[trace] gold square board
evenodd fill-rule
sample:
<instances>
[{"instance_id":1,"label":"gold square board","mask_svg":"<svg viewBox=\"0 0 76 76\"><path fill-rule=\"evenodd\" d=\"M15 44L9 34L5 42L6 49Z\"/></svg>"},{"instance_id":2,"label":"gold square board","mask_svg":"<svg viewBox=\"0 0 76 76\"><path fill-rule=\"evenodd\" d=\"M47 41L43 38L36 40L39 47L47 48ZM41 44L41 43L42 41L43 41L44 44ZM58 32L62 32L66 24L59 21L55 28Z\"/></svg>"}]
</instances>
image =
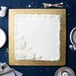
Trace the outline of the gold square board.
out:
<instances>
[{"instance_id":1,"label":"gold square board","mask_svg":"<svg viewBox=\"0 0 76 76\"><path fill-rule=\"evenodd\" d=\"M9 30L8 28L9 32L9 64L12 65L28 66L61 66L66 64L66 9L9 9ZM61 15L61 24L60 39L60 60L58 61L42 61L28 60L22 60L16 61L15 56L15 55L14 51L15 53L14 48L14 16L17 14L54 14Z\"/></svg>"}]
</instances>

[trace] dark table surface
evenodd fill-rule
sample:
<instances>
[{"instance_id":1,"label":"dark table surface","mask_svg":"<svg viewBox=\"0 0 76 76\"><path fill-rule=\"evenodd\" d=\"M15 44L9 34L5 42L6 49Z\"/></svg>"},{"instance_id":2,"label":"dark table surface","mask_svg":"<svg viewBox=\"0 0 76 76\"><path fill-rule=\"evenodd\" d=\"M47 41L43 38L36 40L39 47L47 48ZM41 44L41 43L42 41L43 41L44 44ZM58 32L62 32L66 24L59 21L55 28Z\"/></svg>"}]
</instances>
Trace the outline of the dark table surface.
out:
<instances>
[{"instance_id":1,"label":"dark table surface","mask_svg":"<svg viewBox=\"0 0 76 76\"><path fill-rule=\"evenodd\" d=\"M65 7L67 11L67 21L66 25L67 33L66 48L67 54L66 61L66 65L64 66L68 67L72 68L76 73L76 51L70 49L69 47L70 43L71 45L69 37L70 33L70 32L75 26L76 28L76 0L0 0L0 6L7 6L8 8L8 10L14 8L22 9L25 8L29 8L28 5L31 4L31 8L43 8L42 4L43 2L52 3L56 3L63 2ZM25 76L54 76L54 74L58 68L63 67L63 66L49 66L51 67L46 66L44 67L45 66L38 67L40 66L33 67L35 66L26 66L28 67L24 66L25 67L21 66L12 66L10 67L14 68L19 71L23 73L24 75ZM0 49L0 62L6 62L8 65L8 54L7 50L8 46L8 39L4 47ZM7 15L5 17L1 18L0 19L0 28L4 29L7 35L8 38L8 12L7 10Z\"/></svg>"}]
</instances>

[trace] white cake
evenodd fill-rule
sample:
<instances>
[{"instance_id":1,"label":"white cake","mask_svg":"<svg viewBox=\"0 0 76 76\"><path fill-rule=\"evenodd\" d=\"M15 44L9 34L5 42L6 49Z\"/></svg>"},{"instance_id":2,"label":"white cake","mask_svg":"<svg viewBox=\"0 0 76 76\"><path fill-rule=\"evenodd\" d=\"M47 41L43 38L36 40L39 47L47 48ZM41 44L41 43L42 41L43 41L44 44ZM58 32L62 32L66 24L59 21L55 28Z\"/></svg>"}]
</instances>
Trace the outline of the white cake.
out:
<instances>
[{"instance_id":1,"label":"white cake","mask_svg":"<svg viewBox=\"0 0 76 76\"><path fill-rule=\"evenodd\" d=\"M61 26L60 21L61 17L60 15L52 14L16 14L15 17L15 32L14 30L15 38L15 49L14 47L15 52L15 56L16 60L34 60L49 61L58 61L60 58L60 24Z\"/></svg>"}]
</instances>

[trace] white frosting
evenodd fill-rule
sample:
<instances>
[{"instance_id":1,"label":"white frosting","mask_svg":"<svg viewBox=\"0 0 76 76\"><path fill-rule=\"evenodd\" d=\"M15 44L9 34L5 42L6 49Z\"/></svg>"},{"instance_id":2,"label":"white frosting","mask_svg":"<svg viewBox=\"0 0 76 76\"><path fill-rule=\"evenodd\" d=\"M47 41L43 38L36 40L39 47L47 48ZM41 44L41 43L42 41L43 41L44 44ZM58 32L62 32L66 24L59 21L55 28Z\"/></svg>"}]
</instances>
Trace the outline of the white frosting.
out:
<instances>
[{"instance_id":1,"label":"white frosting","mask_svg":"<svg viewBox=\"0 0 76 76\"><path fill-rule=\"evenodd\" d=\"M51 61L58 61L60 58L60 17L61 17L60 15L50 14L16 14L15 17L15 32L14 30L15 36L15 56L16 60L36 60Z\"/></svg>"}]
</instances>

